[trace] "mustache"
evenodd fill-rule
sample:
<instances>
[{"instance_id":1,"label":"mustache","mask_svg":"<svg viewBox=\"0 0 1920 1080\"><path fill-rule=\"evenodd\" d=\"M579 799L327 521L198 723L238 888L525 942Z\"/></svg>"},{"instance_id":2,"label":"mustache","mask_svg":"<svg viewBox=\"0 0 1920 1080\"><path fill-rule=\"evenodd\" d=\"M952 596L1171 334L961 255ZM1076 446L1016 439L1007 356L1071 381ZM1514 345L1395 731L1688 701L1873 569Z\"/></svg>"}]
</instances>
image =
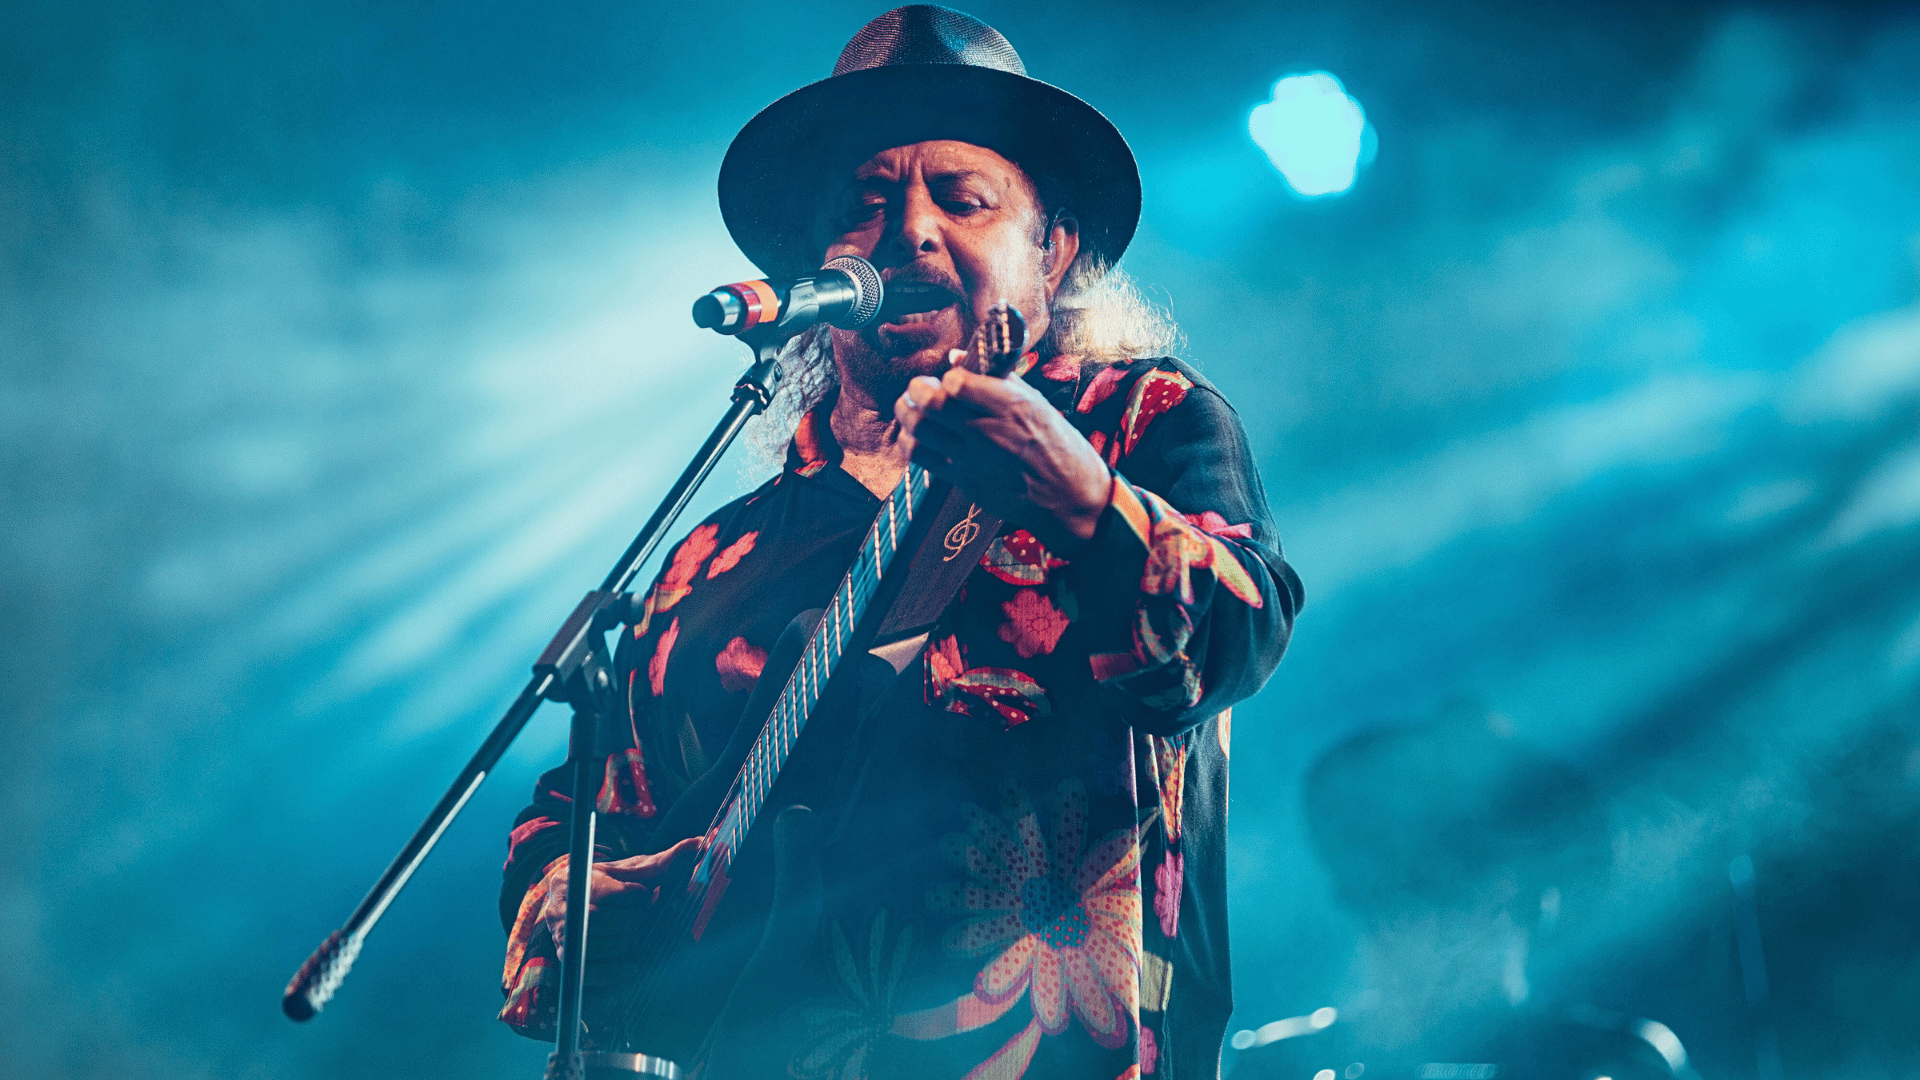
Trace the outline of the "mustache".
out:
<instances>
[{"instance_id":1,"label":"mustache","mask_svg":"<svg viewBox=\"0 0 1920 1080\"><path fill-rule=\"evenodd\" d=\"M956 275L933 266L921 264L910 264L906 266L880 271L884 289L910 285L937 288L959 297L966 295Z\"/></svg>"}]
</instances>

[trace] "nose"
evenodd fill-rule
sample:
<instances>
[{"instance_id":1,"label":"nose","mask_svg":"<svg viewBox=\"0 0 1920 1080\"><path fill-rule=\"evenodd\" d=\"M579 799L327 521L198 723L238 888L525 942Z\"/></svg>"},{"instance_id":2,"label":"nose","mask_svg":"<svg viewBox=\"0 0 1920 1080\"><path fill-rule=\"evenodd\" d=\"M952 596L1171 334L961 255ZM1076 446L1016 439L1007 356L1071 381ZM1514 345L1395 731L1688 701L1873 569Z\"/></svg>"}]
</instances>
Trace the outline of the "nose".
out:
<instances>
[{"instance_id":1,"label":"nose","mask_svg":"<svg viewBox=\"0 0 1920 1080\"><path fill-rule=\"evenodd\" d=\"M942 245L939 210L924 182L907 186L901 209L900 226L897 237L904 260L908 262L939 251Z\"/></svg>"}]
</instances>

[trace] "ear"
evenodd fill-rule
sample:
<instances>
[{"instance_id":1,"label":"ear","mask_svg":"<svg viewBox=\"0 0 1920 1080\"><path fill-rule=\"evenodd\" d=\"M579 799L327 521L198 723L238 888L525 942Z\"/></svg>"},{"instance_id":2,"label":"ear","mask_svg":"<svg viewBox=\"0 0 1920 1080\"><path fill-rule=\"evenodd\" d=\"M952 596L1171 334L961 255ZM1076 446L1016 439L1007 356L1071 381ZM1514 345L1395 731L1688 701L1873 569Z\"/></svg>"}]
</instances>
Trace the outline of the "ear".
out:
<instances>
[{"instance_id":1,"label":"ear","mask_svg":"<svg viewBox=\"0 0 1920 1080\"><path fill-rule=\"evenodd\" d=\"M1069 212L1063 209L1055 212L1045 237L1043 266L1050 297L1057 294L1066 274L1077 257L1080 247L1077 219Z\"/></svg>"}]
</instances>

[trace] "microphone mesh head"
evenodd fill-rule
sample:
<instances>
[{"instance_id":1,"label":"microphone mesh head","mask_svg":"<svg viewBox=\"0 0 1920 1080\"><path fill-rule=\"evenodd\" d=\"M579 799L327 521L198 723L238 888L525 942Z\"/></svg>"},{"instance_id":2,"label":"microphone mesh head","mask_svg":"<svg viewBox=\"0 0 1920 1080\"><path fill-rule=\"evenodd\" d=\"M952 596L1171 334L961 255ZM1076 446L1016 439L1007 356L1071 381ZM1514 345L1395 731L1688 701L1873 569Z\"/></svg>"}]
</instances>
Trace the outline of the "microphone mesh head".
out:
<instances>
[{"instance_id":1,"label":"microphone mesh head","mask_svg":"<svg viewBox=\"0 0 1920 1080\"><path fill-rule=\"evenodd\" d=\"M862 257L844 254L829 261L822 268L840 271L850 276L856 284L859 296L858 300L841 325L848 329L859 329L870 323L878 315L883 299L882 281L875 267Z\"/></svg>"}]
</instances>

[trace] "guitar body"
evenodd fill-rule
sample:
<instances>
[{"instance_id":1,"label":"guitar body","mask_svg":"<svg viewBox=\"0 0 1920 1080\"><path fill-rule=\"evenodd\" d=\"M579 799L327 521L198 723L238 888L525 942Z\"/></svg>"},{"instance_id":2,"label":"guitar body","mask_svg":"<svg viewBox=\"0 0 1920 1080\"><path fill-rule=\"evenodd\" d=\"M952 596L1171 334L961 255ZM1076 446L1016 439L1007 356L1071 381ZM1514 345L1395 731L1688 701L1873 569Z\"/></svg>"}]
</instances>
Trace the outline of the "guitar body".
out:
<instances>
[{"instance_id":1,"label":"guitar body","mask_svg":"<svg viewBox=\"0 0 1920 1080\"><path fill-rule=\"evenodd\" d=\"M754 829L729 864L723 902L715 902L697 939L689 932L650 936L640 980L588 987L586 1018L592 1045L668 1058L683 1065L704 1057L704 1043L766 935L775 889L775 828ZM865 653L847 660L830 683L809 729L812 734L794 753L768 795L773 807L807 806L826 816L834 811L833 783L851 728L895 679L895 669L877 657ZM744 723L707 773L681 796L660 823L650 847L661 851L688 837L707 835L731 792L726 783L744 764L760 731ZM822 613L818 608L796 617L770 652L760 685L741 715L766 715L785 679L791 676ZM671 895L664 892L651 915L657 928L685 927L697 921L707 893L691 889Z\"/></svg>"},{"instance_id":2,"label":"guitar body","mask_svg":"<svg viewBox=\"0 0 1920 1080\"><path fill-rule=\"evenodd\" d=\"M740 724L719 760L677 800L656 827L652 847L659 852L688 837L705 837L706 845L684 894L659 897L639 952L628 959L639 971L632 979L595 986L591 972L584 1014L589 1046L669 1059L685 1070L697 1061L711 1062L710 1080L759 1074L751 1060L752 1031L730 1029L726 1016L757 1015L755 997L777 991L780 974L793 960L782 952L808 947L809 934L770 922L770 917L805 919L809 888L818 896L817 866L808 882L807 855L817 849L822 818L830 820L844 786L841 775L856 728L902 671L916 660L929 630L1000 524L946 484L911 464L869 531L859 556L827 607L796 617L773 648L742 717L766 716L764 725ZM1005 376L1025 349L1025 324L1018 311L1002 303L976 332L967 366L978 373ZM771 829L753 827L759 810L770 803L775 808L812 807L782 814Z\"/></svg>"}]
</instances>

